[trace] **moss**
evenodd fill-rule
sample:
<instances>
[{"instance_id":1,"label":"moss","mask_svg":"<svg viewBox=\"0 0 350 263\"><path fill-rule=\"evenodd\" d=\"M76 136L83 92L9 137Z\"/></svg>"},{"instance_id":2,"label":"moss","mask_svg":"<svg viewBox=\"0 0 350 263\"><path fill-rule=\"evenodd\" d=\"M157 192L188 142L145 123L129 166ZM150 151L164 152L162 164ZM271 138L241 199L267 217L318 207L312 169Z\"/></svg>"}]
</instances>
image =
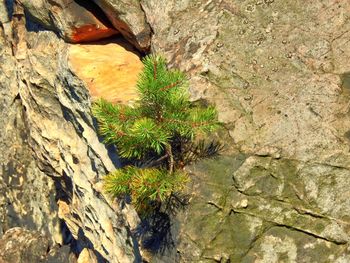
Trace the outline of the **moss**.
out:
<instances>
[{"instance_id":1,"label":"moss","mask_svg":"<svg viewBox=\"0 0 350 263\"><path fill-rule=\"evenodd\" d=\"M227 186L232 184L232 175L242 164L246 160L246 155L241 154L233 156L220 156L215 158L202 160L193 165L189 169L196 173L201 174L201 178L207 181L211 184L215 184L227 187Z\"/></svg>"},{"instance_id":2,"label":"moss","mask_svg":"<svg viewBox=\"0 0 350 263\"><path fill-rule=\"evenodd\" d=\"M252 232L250 226L253 220L251 216L240 214L234 214L226 216L225 221L221 224L218 234L208 244L204 252L203 256L210 255L226 254L229 253L231 262L240 262L240 261L253 242L256 238L259 231L259 228Z\"/></svg>"},{"instance_id":3,"label":"moss","mask_svg":"<svg viewBox=\"0 0 350 263\"><path fill-rule=\"evenodd\" d=\"M255 183L253 187L250 188L246 191L248 195L262 193L262 196L275 196L279 186L281 182L277 178L273 177L269 171L265 170L260 170L260 172L256 172L258 171L256 170L251 173L252 177L260 177Z\"/></svg>"},{"instance_id":4,"label":"moss","mask_svg":"<svg viewBox=\"0 0 350 263\"><path fill-rule=\"evenodd\" d=\"M194 198L188 211L186 224L183 230L204 250L201 258L210 258L214 256L229 256L231 262L253 262L264 253L260 247L266 235L273 235L289 242L294 242L299 255L311 255L314 259L314 247L317 242L321 242L322 246L327 246L331 243L323 240L323 233L326 227L331 223L329 219L311 215L308 211L317 213L317 208L311 206L306 202L299 199L298 194L305 195L305 186L299 175L298 169L299 163L293 160L283 159L274 159L270 157L252 157L245 163L246 156L240 155L238 156L222 156L216 159L204 160L191 167L196 179ZM285 262L290 255L285 254L285 246L281 245L281 249L278 261ZM239 204L243 197L249 201L247 207L240 207ZM243 187L239 191L231 185L235 182ZM269 225L273 231L268 230L264 235L263 231ZM235 174L235 181L232 181L232 174ZM252 187L245 189L245 185ZM212 206L207 202L212 201ZM310 249L306 247L310 244ZM277 227L272 225L281 225Z\"/></svg>"},{"instance_id":5,"label":"moss","mask_svg":"<svg viewBox=\"0 0 350 263\"><path fill-rule=\"evenodd\" d=\"M319 222L320 223L316 223L315 226L315 230L319 232L320 233L322 233L325 229L325 225Z\"/></svg>"},{"instance_id":6,"label":"moss","mask_svg":"<svg viewBox=\"0 0 350 263\"><path fill-rule=\"evenodd\" d=\"M346 89L350 89L350 72L349 72L342 74L341 77L342 84L342 88Z\"/></svg>"},{"instance_id":7,"label":"moss","mask_svg":"<svg viewBox=\"0 0 350 263\"><path fill-rule=\"evenodd\" d=\"M254 262L254 259L259 258L263 258L268 251L264 251L261 249L263 245L268 243L270 239L267 237L276 237L275 242L270 244L278 255L278 262L291 262L288 253L290 251L285 251L287 242L298 248L295 261L298 262L310 262L311 259L316 259L320 262L333 262L328 258L332 253L340 255L345 247L339 246L321 239L318 239L308 234L283 227L272 227L256 242L247 255L244 256L242 260L237 262L247 263Z\"/></svg>"}]
</instances>

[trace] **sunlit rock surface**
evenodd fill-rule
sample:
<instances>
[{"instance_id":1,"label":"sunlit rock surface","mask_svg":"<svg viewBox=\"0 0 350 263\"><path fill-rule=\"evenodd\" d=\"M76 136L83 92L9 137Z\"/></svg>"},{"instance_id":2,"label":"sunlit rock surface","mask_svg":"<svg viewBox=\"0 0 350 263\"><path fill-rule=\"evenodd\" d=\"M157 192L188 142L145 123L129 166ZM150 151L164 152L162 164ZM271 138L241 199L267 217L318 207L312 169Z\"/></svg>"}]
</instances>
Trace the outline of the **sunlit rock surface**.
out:
<instances>
[{"instance_id":1,"label":"sunlit rock surface","mask_svg":"<svg viewBox=\"0 0 350 263\"><path fill-rule=\"evenodd\" d=\"M140 257L137 244L133 236L124 212L133 215L137 221L137 215L125 208L122 211L117 203L113 203L105 198L99 181L103 175L116 168L118 162L115 152L108 150L99 140L90 110L91 100L86 84L74 74L68 62L68 45L52 31L28 32L25 25L25 17L20 7L16 6L16 13L11 22L13 37L5 38L0 26L0 55L4 62L1 66L2 113L7 116L1 119L4 129L2 134L1 153L2 174L0 182L2 194L0 199L1 227L2 232L17 225L45 233L52 242L58 245L68 244L75 253L79 254L86 248L91 249L100 261L117 262L121 263L138 261Z\"/></svg>"},{"instance_id":2,"label":"sunlit rock surface","mask_svg":"<svg viewBox=\"0 0 350 263\"><path fill-rule=\"evenodd\" d=\"M164 224L155 218L152 230L138 239L139 218L131 206L112 200L102 193L101 177L119 165L115 150L106 148L100 141L90 109L92 101L100 96L115 102L127 103L135 99L134 86L140 63L138 56L109 39L104 43L71 46L61 39L65 34L57 35L25 21L22 9L16 5L14 15L8 14L4 2L0 2L0 58L1 116L0 152L2 171L0 186L1 235L11 228L19 226L38 231L55 244L68 244L81 260L97 260L111 262L141 262L141 256L150 262L232 262L246 263L315 262L350 262L349 242L350 236L349 202L350 198L350 114L350 85L349 2L336 0L314 1L182 0L96 1L110 21L137 50L151 50L165 55L171 67L178 67L189 75L192 100L203 99L215 104L225 128L216 136L226 143L224 155L186 167L192 178L186 190L190 198L190 204ZM42 18L36 21L53 31L58 21L44 8L36 8ZM27 3L44 7L49 2L59 6L62 1L36 1ZM30 5L24 5L31 18L35 17ZM85 34L84 27L78 33Z\"/></svg>"},{"instance_id":3,"label":"sunlit rock surface","mask_svg":"<svg viewBox=\"0 0 350 263\"><path fill-rule=\"evenodd\" d=\"M116 103L128 103L137 99L136 85L139 73L142 69L142 63L138 55L134 50L133 47L124 40L119 39L115 40L79 45L70 45L68 50L69 62L73 71L79 78L85 82L89 90L93 100L100 98Z\"/></svg>"},{"instance_id":4,"label":"sunlit rock surface","mask_svg":"<svg viewBox=\"0 0 350 263\"><path fill-rule=\"evenodd\" d=\"M189 169L193 176L188 192L192 197L189 207L178 215L178 227L173 230L177 235L177 246L164 255L156 257L155 262L169 262L174 259L183 262L257 262L261 263L298 262L349 262L350 219L349 215L350 180L350 131L350 103L349 77L350 44L349 1L328 0L322 1L297 1L293 0L277 1L240 1L236 0L208 1L165 0L155 1L143 0L141 3L154 33L152 39L152 51L166 55L171 66L179 67L191 75L191 92L194 99L206 99L218 107L220 121L224 122L229 135L224 140L228 148L233 145L239 151L214 160L202 161Z\"/></svg>"}]
</instances>

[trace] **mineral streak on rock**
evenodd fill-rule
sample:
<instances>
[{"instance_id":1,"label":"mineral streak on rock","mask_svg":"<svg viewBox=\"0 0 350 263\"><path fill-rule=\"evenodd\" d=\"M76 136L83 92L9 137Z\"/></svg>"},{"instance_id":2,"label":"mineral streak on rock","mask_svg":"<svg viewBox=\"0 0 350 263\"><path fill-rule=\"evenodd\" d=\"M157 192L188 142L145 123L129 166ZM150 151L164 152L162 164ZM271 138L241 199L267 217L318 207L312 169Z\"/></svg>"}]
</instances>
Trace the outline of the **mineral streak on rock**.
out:
<instances>
[{"instance_id":1,"label":"mineral streak on rock","mask_svg":"<svg viewBox=\"0 0 350 263\"><path fill-rule=\"evenodd\" d=\"M74 43L90 42L109 37L117 33L118 31L112 28L101 28L97 25L91 24L90 25L86 25L78 27L73 29L72 35L70 37L71 41Z\"/></svg>"}]
</instances>

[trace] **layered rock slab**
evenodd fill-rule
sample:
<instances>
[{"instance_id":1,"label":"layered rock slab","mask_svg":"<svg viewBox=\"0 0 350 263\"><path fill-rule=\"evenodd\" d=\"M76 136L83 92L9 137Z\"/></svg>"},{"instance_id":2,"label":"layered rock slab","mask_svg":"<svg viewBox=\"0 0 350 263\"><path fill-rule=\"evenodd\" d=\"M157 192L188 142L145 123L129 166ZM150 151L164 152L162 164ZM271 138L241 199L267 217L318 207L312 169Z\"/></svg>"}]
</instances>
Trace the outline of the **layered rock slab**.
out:
<instances>
[{"instance_id":1,"label":"layered rock slab","mask_svg":"<svg viewBox=\"0 0 350 263\"><path fill-rule=\"evenodd\" d=\"M92 99L95 100L99 98L103 98L114 103L122 103L127 104L137 99L137 91L136 87L138 76L143 67L142 63L138 55L133 49L133 47L124 40L119 39L109 42L96 42L91 44L77 45L69 45L68 56L69 63L73 71L79 78L85 82L90 92Z\"/></svg>"},{"instance_id":2,"label":"layered rock slab","mask_svg":"<svg viewBox=\"0 0 350 263\"><path fill-rule=\"evenodd\" d=\"M0 125L3 130L0 135L0 163L1 167L0 178L0 236L9 229L18 226L37 231L49 237L50 241L63 244L63 239L57 214L57 206L55 198L56 187L54 183L38 166L30 148L28 141L29 137L26 125L25 114L25 109L20 98L17 80L17 61L13 54L11 38L11 23L8 15L0 17L0 59L2 62L0 66ZM6 6L0 6L1 9ZM13 24L17 23L13 20Z\"/></svg>"},{"instance_id":3,"label":"layered rock slab","mask_svg":"<svg viewBox=\"0 0 350 263\"><path fill-rule=\"evenodd\" d=\"M63 42L58 40L52 32L41 32L27 35L27 40L32 49L26 50L26 58L21 62L22 66L18 76L23 80L20 86L20 92L23 104L26 108L26 116L30 137L29 142L42 169L59 184L62 191L58 197L60 210L64 208L65 213L59 213L60 218L64 221L75 239L79 240L83 247L92 248L103 258L111 262L133 262L137 256L137 248L132 239L128 225L120 211L106 200L103 196L101 187L97 183L100 177L109 171L115 169L115 165L109 157L107 149L99 141L91 116L89 94L83 83L73 74L68 65L67 52L67 47Z\"/></svg>"},{"instance_id":4,"label":"layered rock slab","mask_svg":"<svg viewBox=\"0 0 350 263\"><path fill-rule=\"evenodd\" d=\"M36 262L59 263L67 262L68 263L75 263L76 261L74 254L70 254L70 250L68 246L58 247L52 247L52 243L50 242L50 238L40 234L39 232L29 231L23 228L15 227L17 228L12 228L7 231L0 240L0 262L7 263L19 263Z\"/></svg>"},{"instance_id":5,"label":"layered rock slab","mask_svg":"<svg viewBox=\"0 0 350 263\"><path fill-rule=\"evenodd\" d=\"M123 211L127 211L129 218L133 216L137 222L137 216L132 209L121 210L117 203L111 203L104 197L99 180L101 176L114 169L117 164L116 156L100 143L90 112L90 97L84 83L74 74L68 63L68 45L58 38L55 33L47 31L26 32L25 18L20 8L16 8L16 14L12 21L13 38L6 42L2 33L0 39L2 47L0 54L8 64L3 64L0 76L2 80L1 90L4 110L3 114L11 113L7 117L1 118L6 132L2 133L3 142L1 160L5 174L1 178L0 185L5 184L8 188L15 187L14 204L23 209L11 209L11 216L19 216L19 225L30 228L37 229L46 234L57 244L63 244L62 240L55 239L55 230L50 226L57 221L65 225L66 229L58 229L58 234L67 235L76 245L76 254L85 248L91 250L100 261L119 262L131 262L138 261L140 257L137 244L131 235L129 224ZM27 160L22 164L19 159L24 155L15 155L10 152L24 148L33 161L32 165L40 171L39 176L32 178L38 174L32 173L27 177L22 175L37 170L22 166L27 164ZM1 212L7 213L3 208L3 200L6 209L6 200L12 200L11 196L1 196ZM33 219L33 227L28 221L22 222L21 218ZM17 126L23 134L15 134ZM28 210L27 218L21 214L22 210L24 215ZM27 198L31 193L33 200ZM51 215L47 218L47 209ZM23 136L23 140L16 139ZM17 189L17 185L23 187Z\"/></svg>"},{"instance_id":6,"label":"layered rock slab","mask_svg":"<svg viewBox=\"0 0 350 263\"><path fill-rule=\"evenodd\" d=\"M349 258L349 240L350 222L348 217L350 186L348 179L350 172L344 169L315 163L301 163L297 161L288 159L276 159L269 157L248 156L242 155L227 156L205 161L187 168L193 174L192 182L187 191L192 197L190 204L185 211L178 214L178 233L174 230L174 235L179 235L180 239L173 257L180 256L179 262L257 262L264 263L275 262L312 262L316 259L321 262L347 262Z\"/></svg>"}]
</instances>

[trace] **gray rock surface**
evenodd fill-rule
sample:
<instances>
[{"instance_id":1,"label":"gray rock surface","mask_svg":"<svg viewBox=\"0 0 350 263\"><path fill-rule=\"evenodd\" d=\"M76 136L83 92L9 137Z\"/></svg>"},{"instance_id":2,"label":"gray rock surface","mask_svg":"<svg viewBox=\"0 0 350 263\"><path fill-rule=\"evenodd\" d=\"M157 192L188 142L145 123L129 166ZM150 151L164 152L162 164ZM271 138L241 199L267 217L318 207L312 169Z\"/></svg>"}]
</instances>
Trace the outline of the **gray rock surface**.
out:
<instances>
[{"instance_id":1,"label":"gray rock surface","mask_svg":"<svg viewBox=\"0 0 350 263\"><path fill-rule=\"evenodd\" d=\"M151 33L151 29L146 19L139 0L93 0L105 13L113 25L122 33L125 38L133 44L141 51L148 51L150 47Z\"/></svg>"},{"instance_id":2,"label":"gray rock surface","mask_svg":"<svg viewBox=\"0 0 350 263\"><path fill-rule=\"evenodd\" d=\"M0 162L1 166L0 189L1 193L0 198L0 236L7 230L12 227L19 226L38 231L51 236L51 239L58 243L63 243L60 227L59 219L57 215L57 207L55 199L55 187L54 182L43 173L38 167L36 161L28 144L28 133L25 120L25 109L22 103L17 82L17 61L12 55L11 40L6 37L7 33L9 34L11 28L9 24L8 15L1 17L0 34L0 61L2 61L0 68L0 126L3 130L0 134ZM5 6L1 7L2 12L7 14L4 10Z\"/></svg>"},{"instance_id":3,"label":"gray rock surface","mask_svg":"<svg viewBox=\"0 0 350 263\"><path fill-rule=\"evenodd\" d=\"M132 262L140 260L137 244L132 236L126 218L136 214L126 208L121 210L118 204L106 200L102 193L99 178L110 170L115 169L115 165L110 157L107 149L99 140L91 117L89 95L84 83L76 77L70 68L67 58L68 46L51 31L30 32L26 30L23 10L17 5L12 21L13 39L1 37L1 57L6 63L2 63L1 85L3 114L4 130L1 157L3 173L0 182L4 189L1 196L1 216L5 218L11 217L10 223L2 225L5 230L15 224L39 230L49 235L57 245L64 242L65 229L60 229L56 232L55 223L63 222L77 244L75 248L78 254L84 247L93 250L101 262ZM5 197L5 191L10 193ZM56 233L61 239L56 238ZM15 215L18 219L12 219Z\"/></svg>"},{"instance_id":4,"label":"gray rock surface","mask_svg":"<svg viewBox=\"0 0 350 263\"><path fill-rule=\"evenodd\" d=\"M100 179L107 172L116 168L115 160L100 142L90 112L90 98L84 83L78 79L67 60L68 46L51 31L26 32L22 9L17 6L12 22L4 9L4 4L0 5L1 31L0 43L1 69L0 76L1 107L0 122L5 131L0 134L0 159L2 166L0 209L2 233L16 224L48 234L54 243L64 243L62 229L57 228L61 219L78 244L81 262L88 257L111 262L140 262L140 253L151 262L349 262L350 152L350 103L350 71L349 16L350 2L334 0L316 1L230 0L142 0L140 9L138 1L130 2L95 0L111 21L129 41L141 50L146 50L149 44L149 25L152 29L152 51L164 54L172 66L179 67L191 76L191 99L204 99L218 106L220 120L225 124L225 130L218 135L227 144L226 151L216 159L202 161L187 168L192 178L187 190L191 197L189 205L173 219L172 234L174 244L158 254L140 250L131 230L140 222L131 207L122 207L102 195ZM45 24L47 12L40 14Z\"/></svg>"},{"instance_id":5,"label":"gray rock surface","mask_svg":"<svg viewBox=\"0 0 350 263\"><path fill-rule=\"evenodd\" d=\"M232 138L232 142L245 152L270 155L278 152L281 156L306 161L311 160L349 168L349 139L345 136L349 127L348 103L349 99L348 84L342 86L342 81L348 79L349 66L347 62L350 47L347 41L349 37L348 2L332 0L319 2L289 1L183 1L142 1L148 20L154 31L152 46L154 52L165 53L172 65L179 66L192 75L192 86L194 98L206 98L217 104L220 112L219 119L226 124Z\"/></svg>"},{"instance_id":6,"label":"gray rock surface","mask_svg":"<svg viewBox=\"0 0 350 263\"><path fill-rule=\"evenodd\" d=\"M76 260L73 254L70 254L69 246L59 247L52 247L51 240L37 232L29 231L22 228L16 227L8 230L0 240L0 262L7 263L22 263L35 262L58 263L75 263Z\"/></svg>"},{"instance_id":7,"label":"gray rock surface","mask_svg":"<svg viewBox=\"0 0 350 263\"><path fill-rule=\"evenodd\" d=\"M192 199L188 209L177 217L179 231L176 250L169 250L166 257L155 257L154 262L165 262L169 254L183 262L349 262L349 224L348 209L350 161L348 131L350 127L349 102L350 43L349 2L332 0L320 1L230 1L223 0L197 1L145 1L141 2L154 33L152 40L152 51L166 55L172 66L180 67L191 75L191 90L193 99L205 99L216 104L219 110L219 118L224 123L230 137L225 140L228 146L233 145L247 157L237 162L237 153L211 161L199 163L190 169L193 174L193 184L189 187Z\"/></svg>"}]
</instances>

